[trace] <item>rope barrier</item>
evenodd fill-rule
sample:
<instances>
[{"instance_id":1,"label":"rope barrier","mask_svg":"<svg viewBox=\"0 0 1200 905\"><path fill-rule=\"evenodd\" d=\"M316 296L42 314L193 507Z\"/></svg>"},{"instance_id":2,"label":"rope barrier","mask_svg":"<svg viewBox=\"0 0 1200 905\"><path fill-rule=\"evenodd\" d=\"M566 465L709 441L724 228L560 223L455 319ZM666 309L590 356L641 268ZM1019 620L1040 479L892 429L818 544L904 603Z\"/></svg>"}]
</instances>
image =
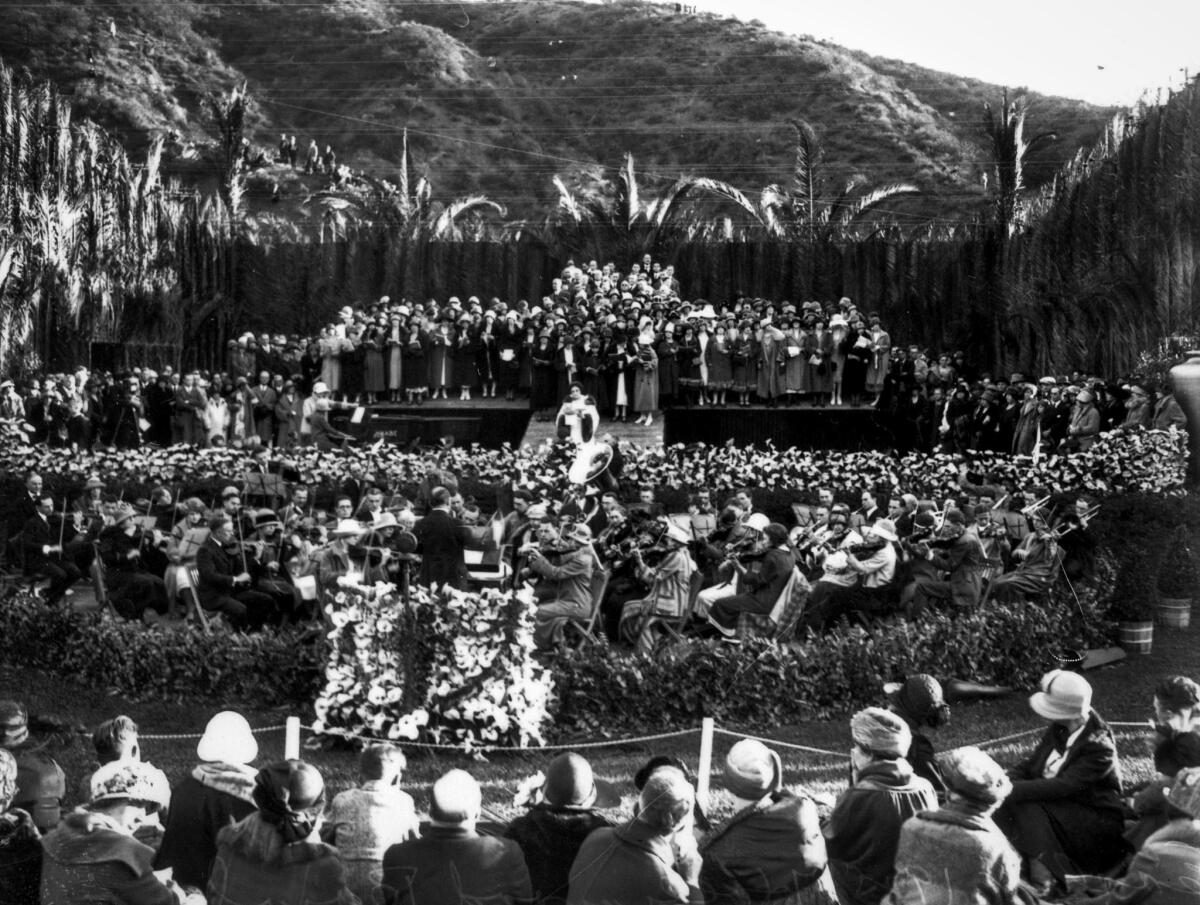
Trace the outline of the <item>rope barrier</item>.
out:
<instances>
[{"instance_id":1,"label":"rope barrier","mask_svg":"<svg viewBox=\"0 0 1200 905\"><path fill-rule=\"evenodd\" d=\"M154 734L139 733L139 738L145 740L198 740L203 737L203 733ZM287 726L279 725L257 728L253 728L249 731L256 734L275 732L284 730ZM310 727L303 727L309 730Z\"/></svg>"},{"instance_id":2,"label":"rope barrier","mask_svg":"<svg viewBox=\"0 0 1200 905\"><path fill-rule=\"evenodd\" d=\"M478 751L482 753L570 751L641 744L648 742L691 735L701 732L699 727L663 733L619 739L556 745L520 746L474 745L467 747L460 745L414 742L384 739L356 733L331 733L343 738L370 741L390 742L408 748L453 751L463 753ZM305 725L306 730L312 732L311 727Z\"/></svg>"},{"instance_id":3,"label":"rope barrier","mask_svg":"<svg viewBox=\"0 0 1200 905\"><path fill-rule=\"evenodd\" d=\"M715 727L714 733L732 737L755 740L767 744L835 758L843 760L847 757L846 752L838 752L762 737L751 735Z\"/></svg>"},{"instance_id":4,"label":"rope barrier","mask_svg":"<svg viewBox=\"0 0 1200 905\"><path fill-rule=\"evenodd\" d=\"M629 746L701 733L700 726L676 731L617 739L579 742L571 744L519 746L481 745L476 746L415 742L388 739L357 733L341 732L325 733L349 739L397 743L409 748L463 752L471 751L486 752L538 752L567 751ZM826 757L845 759L845 753L714 727L714 733L730 737L752 739L766 744ZM1037 727L1031 729L975 743L974 747L985 748L991 747L1042 733L1045 729ZM167 741L200 740L204 733L147 734L139 733L142 740ZM1110 728L1148 732L1151 728L1148 722L1114 722L1107 723ZM283 731L286 727L282 724L250 729L252 733L261 734ZM312 726L301 725L306 732L314 733ZM1120 735L1133 735L1133 731L1120 733ZM969 745L959 745L955 750Z\"/></svg>"}]
</instances>

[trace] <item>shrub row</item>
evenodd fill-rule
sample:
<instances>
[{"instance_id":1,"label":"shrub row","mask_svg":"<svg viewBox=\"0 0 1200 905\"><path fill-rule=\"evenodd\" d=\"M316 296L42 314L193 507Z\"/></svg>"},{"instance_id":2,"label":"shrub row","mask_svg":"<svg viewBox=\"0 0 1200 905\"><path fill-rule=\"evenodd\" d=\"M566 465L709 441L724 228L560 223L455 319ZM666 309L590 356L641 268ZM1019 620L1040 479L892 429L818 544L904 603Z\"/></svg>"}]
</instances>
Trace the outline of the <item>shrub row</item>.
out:
<instances>
[{"instance_id":1,"label":"shrub row","mask_svg":"<svg viewBox=\"0 0 1200 905\"><path fill-rule=\"evenodd\" d=\"M43 669L133 697L200 697L231 701L253 701L255 705L310 704L320 690L325 656L324 641L320 634L291 629L247 635L215 624L209 636L196 629L180 630L150 629L140 623L108 620L95 613L73 613L26 594L17 594L0 604L0 658L9 663Z\"/></svg>"}]
</instances>

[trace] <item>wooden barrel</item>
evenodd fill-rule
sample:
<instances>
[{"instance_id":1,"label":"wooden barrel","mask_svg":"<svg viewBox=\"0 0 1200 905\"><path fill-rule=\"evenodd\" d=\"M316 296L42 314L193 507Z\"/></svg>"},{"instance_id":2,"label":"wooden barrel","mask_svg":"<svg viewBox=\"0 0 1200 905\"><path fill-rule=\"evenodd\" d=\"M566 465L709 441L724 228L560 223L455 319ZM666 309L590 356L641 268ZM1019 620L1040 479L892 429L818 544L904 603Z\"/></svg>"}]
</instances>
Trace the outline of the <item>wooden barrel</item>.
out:
<instances>
[{"instance_id":1,"label":"wooden barrel","mask_svg":"<svg viewBox=\"0 0 1200 905\"><path fill-rule=\"evenodd\" d=\"M1170 598L1160 597L1156 607L1156 622L1165 627L1185 629L1189 627L1192 604L1191 598Z\"/></svg>"},{"instance_id":2,"label":"wooden barrel","mask_svg":"<svg viewBox=\"0 0 1200 905\"><path fill-rule=\"evenodd\" d=\"M1118 624L1119 636L1119 641L1122 647L1130 654L1150 654L1152 645L1154 624L1151 620L1143 622L1122 622Z\"/></svg>"}]
</instances>

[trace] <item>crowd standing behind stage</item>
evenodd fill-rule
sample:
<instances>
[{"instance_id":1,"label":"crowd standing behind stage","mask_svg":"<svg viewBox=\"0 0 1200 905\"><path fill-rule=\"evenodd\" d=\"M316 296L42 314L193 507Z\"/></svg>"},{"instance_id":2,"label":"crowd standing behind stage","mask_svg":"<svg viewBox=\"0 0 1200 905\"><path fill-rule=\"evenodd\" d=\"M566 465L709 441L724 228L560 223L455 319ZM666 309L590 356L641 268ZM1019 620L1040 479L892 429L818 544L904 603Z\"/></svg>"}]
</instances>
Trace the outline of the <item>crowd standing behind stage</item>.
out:
<instances>
[{"instance_id":1,"label":"crowd standing behind stage","mask_svg":"<svg viewBox=\"0 0 1200 905\"><path fill-rule=\"evenodd\" d=\"M346 307L315 337L246 334L229 342L225 371L183 373L142 368L114 375L76 372L0 384L0 418L20 418L33 425L37 439L76 450L104 443L127 448L143 442L244 445L253 442L282 447L313 442L314 388L326 387L331 402L419 404L432 399L527 399L542 420L554 417L574 381L601 418L650 424L661 408L676 406L873 406L887 422L900 451L984 449L1021 454L1087 448L1103 429L1183 424L1182 411L1166 388L1116 384L1078 373L1068 376L983 374L965 351L936 353L895 342L877 314L863 314L848 297L827 305L740 298L724 303L682 300L673 270L645 257L622 276L612 265L567 266L540 303L448 299L445 304L394 303L386 297L364 308Z\"/></svg>"},{"instance_id":2,"label":"crowd standing behind stage","mask_svg":"<svg viewBox=\"0 0 1200 905\"><path fill-rule=\"evenodd\" d=\"M1138 788L1126 784L1112 731L1094 705L1091 684L1079 673L1053 670L1027 702L1045 729L1029 754L1006 770L978 746L938 753L932 737L949 720L953 683L918 674L880 688L878 702L849 719L849 786L836 797L786 785L780 755L753 737L738 740L723 754L719 781L733 806L721 820L701 807L695 773L676 756L655 755L627 780L636 798L631 814L623 809L618 786L595 775L588 760L573 751L557 755L517 790L512 803L525 810L506 824L485 810L481 784L466 770L452 768L431 784L424 813L400 786L406 763L401 749L368 741L358 757L358 783L334 796L317 767L300 759L265 761L247 719L231 709L212 716L196 747L196 763L171 786L134 721L123 715L102 722L93 733L96 761L87 776L67 777L20 702L0 699L0 900L7 905L360 905L453 905L483 901L506 905L644 905L650 903L814 902L847 905L1024 905L1063 900L1079 905L1195 905L1200 877L1200 686L1185 676L1166 677L1152 695L1154 776ZM78 808L63 812L69 780L80 788Z\"/></svg>"}]
</instances>

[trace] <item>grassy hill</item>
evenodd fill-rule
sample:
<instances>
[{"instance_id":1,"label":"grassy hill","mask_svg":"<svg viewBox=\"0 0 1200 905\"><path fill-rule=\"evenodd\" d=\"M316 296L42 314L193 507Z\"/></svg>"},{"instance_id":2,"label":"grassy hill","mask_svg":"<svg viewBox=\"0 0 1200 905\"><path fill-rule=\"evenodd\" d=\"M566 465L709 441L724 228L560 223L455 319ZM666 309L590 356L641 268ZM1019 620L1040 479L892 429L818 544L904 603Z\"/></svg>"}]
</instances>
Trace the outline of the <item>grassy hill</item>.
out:
<instances>
[{"instance_id":1,"label":"grassy hill","mask_svg":"<svg viewBox=\"0 0 1200 905\"><path fill-rule=\"evenodd\" d=\"M404 127L415 159L442 199L481 190L507 206L512 218L540 216L555 196L550 176L560 174L569 185L633 152L646 189L660 190L680 175L711 175L752 192L790 177L794 119L804 118L815 126L825 149L825 171L835 184L858 172L876 183L914 181L925 196L893 204L904 222L953 217L977 207L982 193L980 127L983 101L999 102L1002 88L709 14L676 14L674 4L564 2L405 4L376 0L245 0L236 4L143 0L115 5L98 0L51 0L37 5L0 0L6 27L0 33L0 58L52 80L74 99L75 108L117 132L135 149L157 130L175 131L185 143L212 139L203 98L246 80L252 101L248 119L252 139L271 149L282 132L334 146L340 161L376 176L394 177ZM1055 130L1062 137L1029 167L1034 183L1045 179L1079 146L1092 140L1112 111L1075 101L1031 94L1030 131ZM315 187L315 181L286 179L281 198L296 200ZM210 164L193 162L178 169L199 182L216 176Z\"/></svg>"}]
</instances>

